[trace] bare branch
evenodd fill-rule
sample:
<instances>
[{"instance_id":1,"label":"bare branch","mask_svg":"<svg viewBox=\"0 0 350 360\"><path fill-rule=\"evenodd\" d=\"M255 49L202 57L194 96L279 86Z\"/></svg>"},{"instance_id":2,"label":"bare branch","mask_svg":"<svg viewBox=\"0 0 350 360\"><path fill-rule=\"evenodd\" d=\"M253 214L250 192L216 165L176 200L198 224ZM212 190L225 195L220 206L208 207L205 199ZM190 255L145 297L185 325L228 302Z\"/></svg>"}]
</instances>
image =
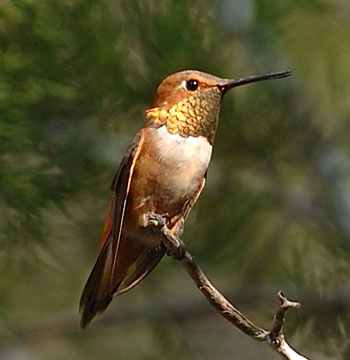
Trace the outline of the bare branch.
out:
<instances>
[{"instance_id":1,"label":"bare branch","mask_svg":"<svg viewBox=\"0 0 350 360\"><path fill-rule=\"evenodd\" d=\"M279 336L282 332L282 329L284 322L285 313L288 309L295 308L295 309L300 308L301 304L297 302L293 302L287 299L284 295L282 291L279 291L277 295L279 301L279 305L276 310L273 321L273 325L271 331L270 330L270 335L272 342L275 342Z\"/></svg>"},{"instance_id":2,"label":"bare branch","mask_svg":"<svg viewBox=\"0 0 350 360\"><path fill-rule=\"evenodd\" d=\"M259 327L252 322L229 302L214 286L196 263L191 255L183 248L182 241L174 236L161 220L158 224L159 228L163 235L163 243L167 250L169 255L173 256L175 259L180 260L188 273L194 281L199 289L221 315L246 334L256 340L267 344L273 348L283 359L290 360L309 360L295 351L287 342L282 331L285 315L285 313L288 309L301 307L300 303L288 300L281 291L278 294L279 304L275 313L271 331L268 331Z\"/></svg>"}]
</instances>

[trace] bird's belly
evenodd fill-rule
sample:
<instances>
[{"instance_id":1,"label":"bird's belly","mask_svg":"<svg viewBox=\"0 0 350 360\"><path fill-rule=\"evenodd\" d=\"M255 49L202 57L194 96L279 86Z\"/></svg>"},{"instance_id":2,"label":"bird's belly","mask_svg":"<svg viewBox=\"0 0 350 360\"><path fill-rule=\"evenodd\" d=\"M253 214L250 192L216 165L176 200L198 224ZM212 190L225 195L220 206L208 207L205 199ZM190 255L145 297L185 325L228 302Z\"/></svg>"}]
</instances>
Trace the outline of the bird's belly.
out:
<instances>
[{"instance_id":1,"label":"bird's belly","mask_svg":"<svg viewBox=\"0 0 350 360\"><path fill-rule=\"evenodd\" d=\"M197 193L200 187L210 161L212 149L211 145L205 137L191 137L183 138L176 134L169 134L164 126L158 129L154 128L149 128L143 129L144 133L144 143L139 158L136 162L128 200L128 213L126 218L133 219L137 222L138 227L147 227L145 213L169 214L170 219L179 219L188 203Z\"/></svg>"}]
</instances>

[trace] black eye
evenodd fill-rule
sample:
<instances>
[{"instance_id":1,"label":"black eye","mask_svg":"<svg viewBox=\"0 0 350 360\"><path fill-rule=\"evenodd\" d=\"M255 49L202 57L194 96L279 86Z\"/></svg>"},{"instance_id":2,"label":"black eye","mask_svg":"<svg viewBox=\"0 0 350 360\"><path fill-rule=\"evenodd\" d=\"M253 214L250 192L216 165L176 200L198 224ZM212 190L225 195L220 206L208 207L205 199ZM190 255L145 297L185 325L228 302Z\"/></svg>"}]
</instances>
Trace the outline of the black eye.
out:
<instances>
[{"instance_id":1,"label":"black eye","mask_svg":"<svg viewBox=\"0 0 350 360\"><path fill-rule=\"evenodd\" d=\"M186 89L189 91L193 91L197 90L199 85L197 80L191 79L186 81Z\"/></svg>"}]
</instances>

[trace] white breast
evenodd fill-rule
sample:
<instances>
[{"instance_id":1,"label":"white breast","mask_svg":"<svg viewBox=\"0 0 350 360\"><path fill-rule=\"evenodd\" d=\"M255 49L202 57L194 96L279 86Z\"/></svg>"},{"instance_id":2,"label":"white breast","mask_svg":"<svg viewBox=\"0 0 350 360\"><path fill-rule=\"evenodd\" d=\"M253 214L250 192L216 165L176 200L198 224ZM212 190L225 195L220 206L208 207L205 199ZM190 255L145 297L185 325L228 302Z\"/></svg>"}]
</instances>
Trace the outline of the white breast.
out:
<instances>
[{"instance_id":1,"label":"white breast","mask_svg":"<svg viewBox=\"0 0 350 360\"><path fill-rule=\"evenodd\" d=\"M177 134L170 134L167 130L165 126L163 126L157 129L154 128L150 129L153 133L152 134L156 139L155 143L157 147L157 154L161 163L172 164L172 167L177 167L184 171L189 172L189 177L193 177L202 176L207 169L211 158L212 150L212 146L206 138L202 136L194 137L190 136L185 138Z\"/></svg>"}]
</instances>

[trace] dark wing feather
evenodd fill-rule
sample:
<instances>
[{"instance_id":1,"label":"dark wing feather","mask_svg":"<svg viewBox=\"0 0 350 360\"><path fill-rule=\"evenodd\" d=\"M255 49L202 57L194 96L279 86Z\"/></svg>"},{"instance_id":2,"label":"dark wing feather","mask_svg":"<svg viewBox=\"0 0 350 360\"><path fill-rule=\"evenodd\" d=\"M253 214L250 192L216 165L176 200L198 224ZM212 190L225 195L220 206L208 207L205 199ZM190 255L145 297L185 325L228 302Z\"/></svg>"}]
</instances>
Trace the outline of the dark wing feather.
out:
<instances>
[{"instance_id":1,"label":"dark wing feather","mask_svg":"<svg viewBox=\"0 0 350 360\"><path fill-rule=\"evenodd\" d=\"M113 197L110 209L106 219L102 242L102 247L97 259L84 288L80 301L81 325L83 329L92 319L96 314L103 311L108 305L112 299L113 295L120 284L122 279L118 283L114 281L114 274L120 241L125 212L126 204L135 163L140 153L143 143L142 133L140 132L134 139L128 151L121 162L119 169L112 183Z\"/></svg>"}]
</instances>

